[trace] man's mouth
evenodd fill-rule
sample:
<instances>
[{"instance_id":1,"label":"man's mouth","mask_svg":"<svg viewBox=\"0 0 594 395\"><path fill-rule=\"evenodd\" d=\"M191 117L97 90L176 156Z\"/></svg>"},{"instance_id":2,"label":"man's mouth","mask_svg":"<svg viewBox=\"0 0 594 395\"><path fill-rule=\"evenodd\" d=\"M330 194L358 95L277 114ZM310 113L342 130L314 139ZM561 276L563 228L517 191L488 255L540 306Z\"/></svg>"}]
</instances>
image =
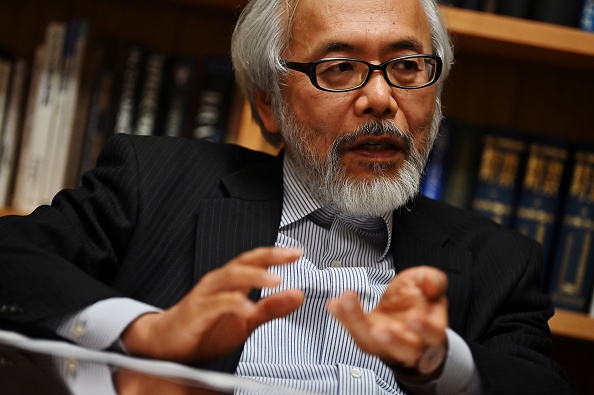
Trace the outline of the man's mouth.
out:
<instances>
[{"instance_id":1,"label":"man's mouth","mask_svg":"<svg viewBox=\"0 0 594 395\"><path fill-rule=\"evenodd\" d=\"M355 149L359 149L369 151L378 151L393 150L398 148L391 144L384 144L369 142L371 143L363 143L353 148Z\"/></svg>"},{"instance_id":2,"label":"man's mouth","mask_svg":"<svg viewBox=\"0 0 594 395\"><path fill-rule=\"evenodd\" d=\"M399 139L389 136L383 136L379 137L368 137L362 138L350 145L349 150L354 151L381 152L389 152L402 151L404 143Z\"/></svg>"}]
</instances>

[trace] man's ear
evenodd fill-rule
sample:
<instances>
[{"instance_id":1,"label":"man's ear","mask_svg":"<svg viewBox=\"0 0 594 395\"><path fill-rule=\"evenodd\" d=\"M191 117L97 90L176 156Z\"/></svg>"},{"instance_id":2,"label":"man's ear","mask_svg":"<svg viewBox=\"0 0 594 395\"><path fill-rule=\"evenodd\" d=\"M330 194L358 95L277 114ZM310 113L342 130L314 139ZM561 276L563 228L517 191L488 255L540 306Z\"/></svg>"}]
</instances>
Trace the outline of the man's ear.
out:
<instances>
[{"instance_id":1,"label":"man's ear","mask_svg":"<svg viewBox=\"0 0 594 395\"><path fill-rule=\"evenodd\" d=\"M264 92L259 92L256 96L256 105L258 113L261 119L266 130L271 133L279 133L279 128L273 115L272 107L271 102L269 95Z\"/></svg>"}]
</instances>

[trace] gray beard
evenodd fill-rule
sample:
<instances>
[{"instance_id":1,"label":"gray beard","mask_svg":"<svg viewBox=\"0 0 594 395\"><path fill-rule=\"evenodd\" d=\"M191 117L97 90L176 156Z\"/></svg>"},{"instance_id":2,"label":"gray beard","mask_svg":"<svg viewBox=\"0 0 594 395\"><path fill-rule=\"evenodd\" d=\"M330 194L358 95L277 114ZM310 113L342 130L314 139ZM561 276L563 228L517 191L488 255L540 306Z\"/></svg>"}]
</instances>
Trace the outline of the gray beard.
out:
<instances>
[{"instance_id":1,"label":"gray beard","mask_svg":"<svg viewBox=\"0 0 594 395\"><path fill-rule=\"evenodd\" d=\"M283 128L283 135L289 156L296 166L296 170L314 195L326 206L332 207L338 214L360 217L375 217L384 215L403 206L418 193L429 152L437 133L441 119L441 110L436 110L428 139L423 145L427 148L422 152L416 149L411 134L398 128L392 120L371 121L361 126L352 132L334 141L327 157L321 157L312 149L300 127L296 122L294 116L287 111L282 111L281 124ZM376 177L370 180L354 180L347 177L345 167L339 165L339 148L364 135L385 135L387 134L400 138L404 143L405 162L395 176L386 173L386 170L393 170L393 165L372 164L369 168Z\"/></svg>"}]
</instances>

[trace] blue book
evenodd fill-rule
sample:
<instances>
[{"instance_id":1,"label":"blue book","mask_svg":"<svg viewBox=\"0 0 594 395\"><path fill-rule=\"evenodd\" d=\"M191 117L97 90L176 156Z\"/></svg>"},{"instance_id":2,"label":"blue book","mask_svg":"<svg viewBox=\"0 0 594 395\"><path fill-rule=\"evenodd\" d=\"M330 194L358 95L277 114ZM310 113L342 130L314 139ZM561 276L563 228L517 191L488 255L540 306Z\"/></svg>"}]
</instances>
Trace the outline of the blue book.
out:
<instances>
[{"instance_id":1,"label":"blue book","mask_svg":"<svg viewBox=\"0 0 594 395\"><path fill-rule=\"evenodd\" d=\"M471 203L473 192L475 186L482 145L481 145L483 130L481 126L464 122L457 121L451 133L449 156L445 178L445 183L442 200L450 204L460 208L467 209L471 208Z\"/></svg>"},{"instance_id":2,"label":"blue book","mask_svg":"<svg viewBox=\"0 0 594 395\"><path fill-rule=\"evenodd\" d=\"M561 308L582 312L588 312L594 281L594 150L579 149L574 153L571 176L568 193L561 216L560 229L551 275L549 281L549 293L555 306Z\"/></svg>"},{"instance_id":3,"label":"blue book","mask_svg":"<svg viewBox=\"0 0 594 395\"><path fill-rule=\"evenodd\" d=\"M229 58L212 56L206 59L204 79L198 99L198 104L195 123L192 134L193 138L207 140L215 142L224 142L227 129L227 124L232 101L235 84L232 64Z\"/></svg>"},{"instance_id":4,"label":"blue book","mask_svg":"<svg viewBox=\"0 0 594 395\"><path fill-rule=\"evenodd\" d=\"M585 0L581 16L580 24L580 28L585 31L594 32L594 0Z\"/></svg>"},{"instance_id":5,"label":"blue book","mask_svg":"<svg viewBox=\"0 0 594 395\"><path fill-rule=\"evenodd\" d=\"M517 132L491 128L483 135L483 145L478 173L471 206L473 210L507 227L512 227L515 216L515 212L521 184L521 177L527 150L526 139Z\"/></svg>"},{"instance_id":6,"label":"blue book","mask_svg":"<svg viewBox=\"0 0 594 395\"><path fill-rule=\"evenodd\" d=\"M567 179L569 148L567 142L550 139L540 138L536 141L532 141L529 146L527 158L514 226L516 230L537 241L542 245L545 256L545 267L543 271L543 286L548 273L552 258L556 226L560 209L560 191L566 189L564 183Z\"/></svg>"},{"instance_id":7,"label":"blue book","mask_svg":"<svg viewBox=\"0 0 594 395\"><path fill-rule=\"evenodd\" d=\"M422 183L421 192L423 195L433 199L440 200L443 194L445 176L451 136L452 135L453 121L447 119L441 122L439 133L434 143L425 172L425 177Z\"/></svg>"}]
</instances>

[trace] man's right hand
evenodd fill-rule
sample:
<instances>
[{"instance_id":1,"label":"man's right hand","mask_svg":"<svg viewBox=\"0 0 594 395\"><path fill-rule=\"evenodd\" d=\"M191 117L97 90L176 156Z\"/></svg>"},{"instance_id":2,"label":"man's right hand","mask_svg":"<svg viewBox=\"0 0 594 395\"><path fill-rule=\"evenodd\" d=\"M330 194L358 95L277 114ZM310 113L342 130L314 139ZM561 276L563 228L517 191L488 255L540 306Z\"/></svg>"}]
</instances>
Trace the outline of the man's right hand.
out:
<instances>
[{"instance_id":1,"label":"man's right hand","mask_svg":"<svg viewBox=\"0 0 594 395\"><path fill-rule=\"evenodd\" d=\"M270 247L262 247L244 253L221 267L205 275L184 298L171 308L160 313L150 313L141 316L131 323L122 334L122 340L127 350L133 355L189 363L198 363L210 361L228 353L245 342L251 333L260 325L273 319L287 315L298 308L304 300L303 292L296 289L282 291L255 302L248 298L248 293L254 288L274 287L280 285L281 279L267 271L270 266L292 263L301 256L302 250Z\"/></svg>"}]
</instances>

